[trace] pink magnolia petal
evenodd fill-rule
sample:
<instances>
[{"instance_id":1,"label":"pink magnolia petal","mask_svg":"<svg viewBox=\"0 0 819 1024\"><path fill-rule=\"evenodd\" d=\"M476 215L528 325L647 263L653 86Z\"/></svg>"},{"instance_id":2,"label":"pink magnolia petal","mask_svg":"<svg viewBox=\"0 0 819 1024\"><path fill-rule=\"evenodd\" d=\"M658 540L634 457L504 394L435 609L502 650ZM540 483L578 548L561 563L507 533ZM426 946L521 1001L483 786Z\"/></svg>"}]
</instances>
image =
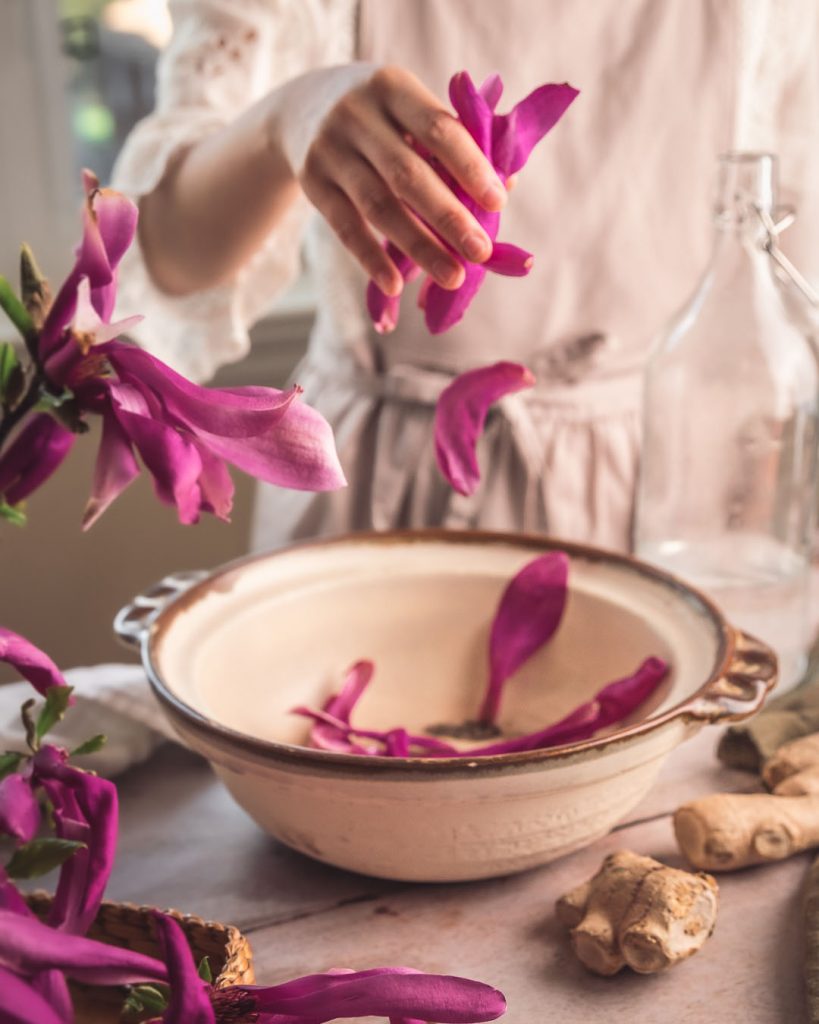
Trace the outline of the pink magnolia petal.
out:
<instances>
[{"instance_id":1,"label":"pink magnolia petal","mask_svg":"<svg viewBox=\"0 0 819 1024\"><path fill-rule=\"evenodd\" d=\"M34 688L43 696L51 686L66 686L66 682L56 664L45 654L23 637L0 626L0 661L9 664L35 687ZM71 697L69 703L74 704L74 698Z\"/></svg>"},{"instance_id":2,"label":"pink magnolia petal","mask_svg":"<svg viewBox=\"0 0 819 1024\"><path fill-rule=\"evenodd\" d=\"M201 431L233 438L246 438L265 434L281 422L300 393L298 388L282 391L277 389L256 387L219 389L200 386L184 378L158 359L133 344L115 343L106 347L105 355L122 381L143 392L150 391L159 398L165 419L176 422L195 434Z\"/></svg>"},{"instance_id":3,"label":"pink magnolia petal","mask_svg":"<svg viewBox=\"0 0 819 1024\"><path fill-rule=\"evenodd\" d=\"M82 525L83 531L89 529L110 505L129 485L139 474L139 468L128 437L111 411L107 411L103 416L102 434L94 471L91 494L83 516Z\"/></svg>"},{"instance_id":4,"label":"pink magnolia petal","mask_svg":"<svg viewBox=\"0 0 819 1024\"><path fill-rule=\"evenodd\" d=\"M0 966L0 1020L5 1024L65 1024L72 1019L56 1011L49 1001L32 986L30 979L23 978L10 969Z\"/></svg>"},{"instance_id":5,"label":"pink magnolia petal","mask_svg":"<svg viewBox=\"0 0 819 1024\"><path fill-rule=\"evenodd\" d=\"M485 265L465 263L465 281L455 290L445 289L433 281L426 290L424 300L425 322L431 334L443 333L461 321L482 283L487 271Z\"/></svg>"},{"instance_id":6,"label":"pink magnolia petal","mask_svg":"<svg viewBox=\"0 0 819 1024\"><path fill-rule=\"evenodd\" d=\"M491 156L492 134L492 112L491 105L474 84L470 76L465 70L452 76L449 85L449 98L458 116L483 153ZM497 89L497 85L489 85L490 96Z\"/></svg>"},{"instance_id":7,"label":"pink magnolia petal","mask_svg":"<svg viewBox=\"0 0 819 1024\"><path fill-rule=\"evenodd\" d=\"M515 575L505 589L498 606L490 632L489 649L490 674L488 688L480 712L481 721L494 722L498 715L504 684L535 653L551 639L561 622L568 594L569 559L562 551L552 551L534 559Z\"/></svg>"},{"instance_id":8,"label":"pink magnolia petal","mask_svg":"<svg viewBox=\"0 0 819 1024\"><path fill-rule=\"evenodd\" d=\"M394 329L397 323L400 307L400 295L392 296L385 294L376 283L371 280L368 285L366 295L367 307L377 333L388 333ZM411 281L420 274L420 269L414 261L406 255L391 242L387 241L384 247L387 254L395 265L406 284Z\"/></svg>"},{"instance_id":9,"label":"pink magnolia petal","mask_svg":"<svg viewBox=\"0 0 819 1024\"><path fill-rule=\"evenodd\" d=\"M347 671L341 690L326 701L323 710L328 716L332 716L341 723L349 725L351 714L370 682L374 672L374 665L371 661L361 660L352 665ZM316 722L310 734L310 740L316 748L341 752L369 752L364 748L351 742L334 723L326 720Z\"/></svg>"},{"instance_id":10,"label":"pink magnolia petal","mask_svg":"<svg viewBox=\"0 0 819 1024\"><path fill-rule=\"evenodd\" d=\"M107 323L113 312L116 294L116 268L132 242L136 232L138 213L136 205L123 194L107 188L100 188L93 175L86 171L83 175L86 197L84 216L85 229L77 260L77 269L91 278L91 301L103 320Z\"/></svg>"},{"instance_id":11,"label":"pink magnolia petal","mask_svg":"<svg viewBox=\"0 0 819 1024\"><path fill-rule=\"evenodd\" d=\"M494 115L492 130L492 160L497 170L507 178L522 168L534 147L560 119L580 92L566 83L544 85L535 90L522 100L506 115Z\"/></svg>"},{"instance_id":12,"label":"pink magnolia petal","mask_svg":"<svg viewBox=\"0 0 819 1024\"><path fill-rule=\"evenodd\" d=\"M653 694L657 687L667 675L669 667L665 660L657 657L649 657L630 675L612 682L599 691L594 700L600 708L599 718L603 726L614 724L624 719Z\"/></svg>"},{"instance_id":13,"label":"pink magnolia petal","mask_svg":"<svg viewBox=\"0 0 819 1024\"><path fill-rule=\"evenodd\" d=\"M607 685L590 701L576 708L561 720L545 729L529 734L463 752L462 756L488 756L550 747L579 742L589 738L601 729L619 723L636 711L656 690L668 673L668 664L660 658L650 657L643 662L634 673Z\"/></svg>"},{"instance_id":14,"label":"pink magnolia petal","mask_svg":"<svg viewBox=\"0 0 819 1024\"><path fill-rule=\"evenodd\" d=\"M439 396L435 414L435 441L436 457L441 473L454 489L465 495L473 493L479 483L480 475L476 452L477 443L491 405L505 395L535 385L534 377L526 367L512 362L500 362L461 374Z\"/></svg>"},{"instance_id":15,"label":"pink magnolia petal","mask_svg":"<svg viewBox=\"0 0 819 1024\"><path fill-rule=\"evenodd\" d=\"M60 969L66 976L87 984L112 985L134 984L145 981L167 981L167 970L161 962L143 954L79 936L66 934L41 923L34 917L27 917L5 910L0 910L0 966L17 974L33 975L42 970Z\"/></svg>"},{"instance_id":16,"label":"pink magnolia petal","mask_svg":"<svg viewBox=\"0 0 819 1024\"><path fill-rule=\"evenodd\" d=\"M113 783L67 764L65 751L47 744L36 754L33 761L34 777L43 786L53 807L56 833L60 837L85 843L87 848L79 850L63 864L48 922L59 930L84 934L96 916L114 863L118 828L118 807L117 790Z\"/></svg>"},{"instance_id":17,"label":"pink magnolia petal","mask_svg":"<svg viewBox=\"0 0 819 1024\"><path fill-rule=\"evenodd\" d=\"M29 842L36 834L40 819L39 804L32 790L30 782L18 773L13 773L0 780L0 833L8 835L23 843Z\"/></svg>"},{"instance_id":18,"label":"pink magnolia petal","mask_svg":"<svg viewBox=\"0 0 819 1024\"><path fill-rule=\"evenodd\" d=\"M163 960L167 966L171 991L169 1002L162 1019L165 1024L215 1024L215 1014L208 995L208 986L199 976L188 942L179 924L167 915L155 911L154 916Z\"/></svg>"},{"instance_id":19,"label":"pink magnolia petal","mask_svg":"<svg viewBox=\"0 0 819 1024\"><path fill-rule=\"evenodd\" d=\"M518 277L528 275L534 263L534 258L532 254L512 244L495 242L493 246L492 254L483 265L485 269L501 275Z\"/></svg>"},{"instance_id":20,"label":"pink magnolia petal","mask_svg":"<svg viewBox=\"0 0 819 1024\"><path fill-rule=\"evenodd\" d=\"M308 976L269 988L238 986L240 990L253 993L259 1012L303 1019L311 1024L323 1024L336 1018L375 1016L439 1022L439 1024L475 1024L496 1019L506 1011L506 1000L501 992L479 982L463 978L426 974L399 967L345 973L330 972Z\"/></svg>"},{"instance_id":21,"label":"pink magnolia petal","mask_svg":"<svg viewBox=\"0 0 819 1024\"><path fill-rule=\"evenodd\" d=\"M196 436L213 453L257 479L280 486L299 490L322 491L335 490L347 484L339 461L331 428L320 413L298 400L289 409L276 428L261 436L241 439L223 437L200 430Z\"/></svg>"},{"instance_id":22,"label":"pink magnolia petal","mask_svg":"<svg viewBox=\"0 0 819 1024\"><path fill-rule=\"evenodd\" d=\"M202 510L210 513L225 522L229 522L233 506L234 484L229 472L223 461L213 454L203 445L197 444L202 466L198 482L200 489Z\"/></svg>"},{"instance_id":23,"label":"pink magnolia petal","mask_svg":"<svg viewBox=\"0 0 819 1024\"><path fill-rule=\"evenodd\" d=\"M503 82L500 74L494 73L487 77L478 90L481 96L484 100L491 111L494 111L503 93Z\"/></svg>"},{"instance_id":24,"label":"pink magnolia petal","mask_svg":"<svg viewBox=\"0 0 819 1024\"><path fill-rule=\"evenodd\" d=\"M94 345L104 344L114 339L142 321L144 317L136 315L125 318L115 323L107 323L102 320L91 300L91 289L88 277L83 276L80 280L78 285L76 307L72 324L72 331L78 335L92 336Z\"/></svg>"},{"instance_id":25,"label":"pink magnolia petal","mask_svg":"<svg viewBox=\"0 0 819 1024\"><path fill-rule=\"evenodd\" d=\"M12 506L24 500L44 483L60 466L72 448L76 435L62 427L53 417L45 413L39 413L30 417L22 428L0 457L0 495Z\"/></svg>"},{"instance_id":26,"label":"pink magnolia petal","mask_svg":"<svg viewBox=\"0 0 819 1024\"><path fill-rule=\"evenodd\" d=\"M164 503L176 506L180 522L190 524L198 521L201 508L201 492L198 481L203 468L197 445L179 434L176 430L150 415L150 409L145 406L141 396L128 385L111 384L109 388L112 402L112 410L123 432L138 451L153 479L157 495Z\"/></svg>"}]
</instances>

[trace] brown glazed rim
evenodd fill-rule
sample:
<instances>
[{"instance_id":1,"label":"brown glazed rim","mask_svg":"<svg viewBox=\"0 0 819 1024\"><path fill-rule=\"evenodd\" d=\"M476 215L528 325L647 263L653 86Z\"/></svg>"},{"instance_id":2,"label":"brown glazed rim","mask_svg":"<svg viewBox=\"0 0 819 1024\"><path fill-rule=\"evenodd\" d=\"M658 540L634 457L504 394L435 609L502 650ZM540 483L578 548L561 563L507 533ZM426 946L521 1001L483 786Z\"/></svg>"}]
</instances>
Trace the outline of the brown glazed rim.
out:
<instances>
[{"instance_id":1,"label":"brown glazed rim","mask_svg":"<svg viewBox=\"0 0 819 1024\"><path fill-rule=\"evenodd\" d=\"M223 565L170 600L151 623L141 643L142 662L152 688L170 716L181 721L186 728L225 751L293 766L355 775L438 776L474 775L476 770L532 766L553 762L648 734L678 718L694 717L693 708L724 675L735 658L735 633L717 607L705 595L662 570L627 555L609 552L595 547L533 535L503 532L430 529L362 532L296 543L276 551L247 556ZM214 721L181 700L167 687L153 658L156 648L179 614L185 612L219 582L253 564L288 555L291 551L361 543L389 545L432 542L442 543L503 545L540 551L559 550L582 561L614 563L639 576L652 578L704 612L714 625L719 637L716 664L711 674L698 690L662 713L595 738L563 746L522 752L466 758L403 758L335 753L248 736Z\"/></svg>"}]
</instances>

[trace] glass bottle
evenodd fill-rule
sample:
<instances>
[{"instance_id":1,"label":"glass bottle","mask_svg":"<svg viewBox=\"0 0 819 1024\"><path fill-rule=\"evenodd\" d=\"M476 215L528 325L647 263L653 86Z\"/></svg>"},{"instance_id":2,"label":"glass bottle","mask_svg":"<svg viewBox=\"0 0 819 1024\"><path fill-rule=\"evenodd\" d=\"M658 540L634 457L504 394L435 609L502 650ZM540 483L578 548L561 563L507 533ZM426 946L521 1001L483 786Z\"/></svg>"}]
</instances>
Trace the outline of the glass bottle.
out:
<instances>
[{"instance_id":1,"label":"glass bottle","mask_svg":"<svg viewBox=\"0 0 819 1024\"><path fill-rule=\"evenodd\" d=\"M636 554L671 571L710 594L732 624L770 643L780 656L780 690L796 684L804 667L809 639L809 566L816 507L817 441L819 434L819 365L812 341L787 311L792 307L768 248L775 209L775 158L769 154L733 153L719 158L719 199L715 211L716 237L710 264L693 295L664 332L650 356L645 377L642 456L635 528Z\"/></svg>"}]
</instances>

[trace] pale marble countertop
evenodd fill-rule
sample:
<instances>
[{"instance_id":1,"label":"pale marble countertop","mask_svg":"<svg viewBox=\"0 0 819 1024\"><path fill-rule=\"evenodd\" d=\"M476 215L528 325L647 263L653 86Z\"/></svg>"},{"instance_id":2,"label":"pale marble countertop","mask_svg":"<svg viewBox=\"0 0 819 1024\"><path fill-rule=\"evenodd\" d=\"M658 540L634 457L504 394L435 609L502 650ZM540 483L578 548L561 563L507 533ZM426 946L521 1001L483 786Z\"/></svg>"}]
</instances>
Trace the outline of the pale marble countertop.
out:
<instances>
[{"instance_id":1,"label":"pale marble countertop","mask_svg":"<svg viewBox=\"0 0 819 1024\"><path fill-rule=\"evenodd\" d=\"M322 865L292 851L262 833L237 806L199 758L170 745L120 779L121 827L118 861L107 895L112 898L175 908L238 926L251 940L258 982L272 983L335 966L356 968L396 964L477 978L503 989L510 1003L505 1024L589 1024L704 1024L797 1024L806 1019L802 992L800 899L809 857L801 856L776 865L720 876L720 908L716 931L699 955L661 976L641 977L625 971L611 980L591 976L576 961L552 911L556 897L595 871L605 853L623 846L683 867L674 842L670 815L680 802L708 792L755 789L754 776L722 769L713 756L717 730L705 729L673 754L651 794L614 833L593 846L543 868L494 881L443 885L413 885L375 880Z\"/></svg>"}]
</instances>

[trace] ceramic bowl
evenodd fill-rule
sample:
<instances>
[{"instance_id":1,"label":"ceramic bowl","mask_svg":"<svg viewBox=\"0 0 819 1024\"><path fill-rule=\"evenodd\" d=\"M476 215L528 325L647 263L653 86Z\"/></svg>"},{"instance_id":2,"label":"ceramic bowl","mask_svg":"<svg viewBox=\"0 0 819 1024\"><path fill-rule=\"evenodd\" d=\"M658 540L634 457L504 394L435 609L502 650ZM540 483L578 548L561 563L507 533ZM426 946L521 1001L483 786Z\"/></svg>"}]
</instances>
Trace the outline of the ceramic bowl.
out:
<instances>
[{"instance_id":1,"label":"ceramic bowl","mask_svg":"<svg viewBox=\"0 0 819 1024\"><path fill-rule=\"evenodd\" d=\"M638 561L592 548L515 535L473 532L421 531L355 535L297 546L230 564L212 572L171 575L120 612L114 626L120 638L138 646L154 692L182 742L206 757L239 804L265 829L284 843L322 861L367 874L401 880L440 881L475 879L520 871L564 855L607 833L646 794L668 753L705 723L739 719L757 711L776 679L776 656L764 645L730 627L712 603L679 581ZM555 720L652 654L666 658L672 667L669 676L636 718L601 736L564 747L466 760L351 756L306 748L308 723L289 711L298 704L320 707L353 661L369 657L376 665L375 677L356 711L356 724L371 729L403 725L416 732L431 724L474 718L486 682L488 630L500 596L511 576L540 552L557 548L570 555L570 593L563 621L556 636L507 685L501 724L506 734L531 731Z\"/></svg>"}]
</instances>

